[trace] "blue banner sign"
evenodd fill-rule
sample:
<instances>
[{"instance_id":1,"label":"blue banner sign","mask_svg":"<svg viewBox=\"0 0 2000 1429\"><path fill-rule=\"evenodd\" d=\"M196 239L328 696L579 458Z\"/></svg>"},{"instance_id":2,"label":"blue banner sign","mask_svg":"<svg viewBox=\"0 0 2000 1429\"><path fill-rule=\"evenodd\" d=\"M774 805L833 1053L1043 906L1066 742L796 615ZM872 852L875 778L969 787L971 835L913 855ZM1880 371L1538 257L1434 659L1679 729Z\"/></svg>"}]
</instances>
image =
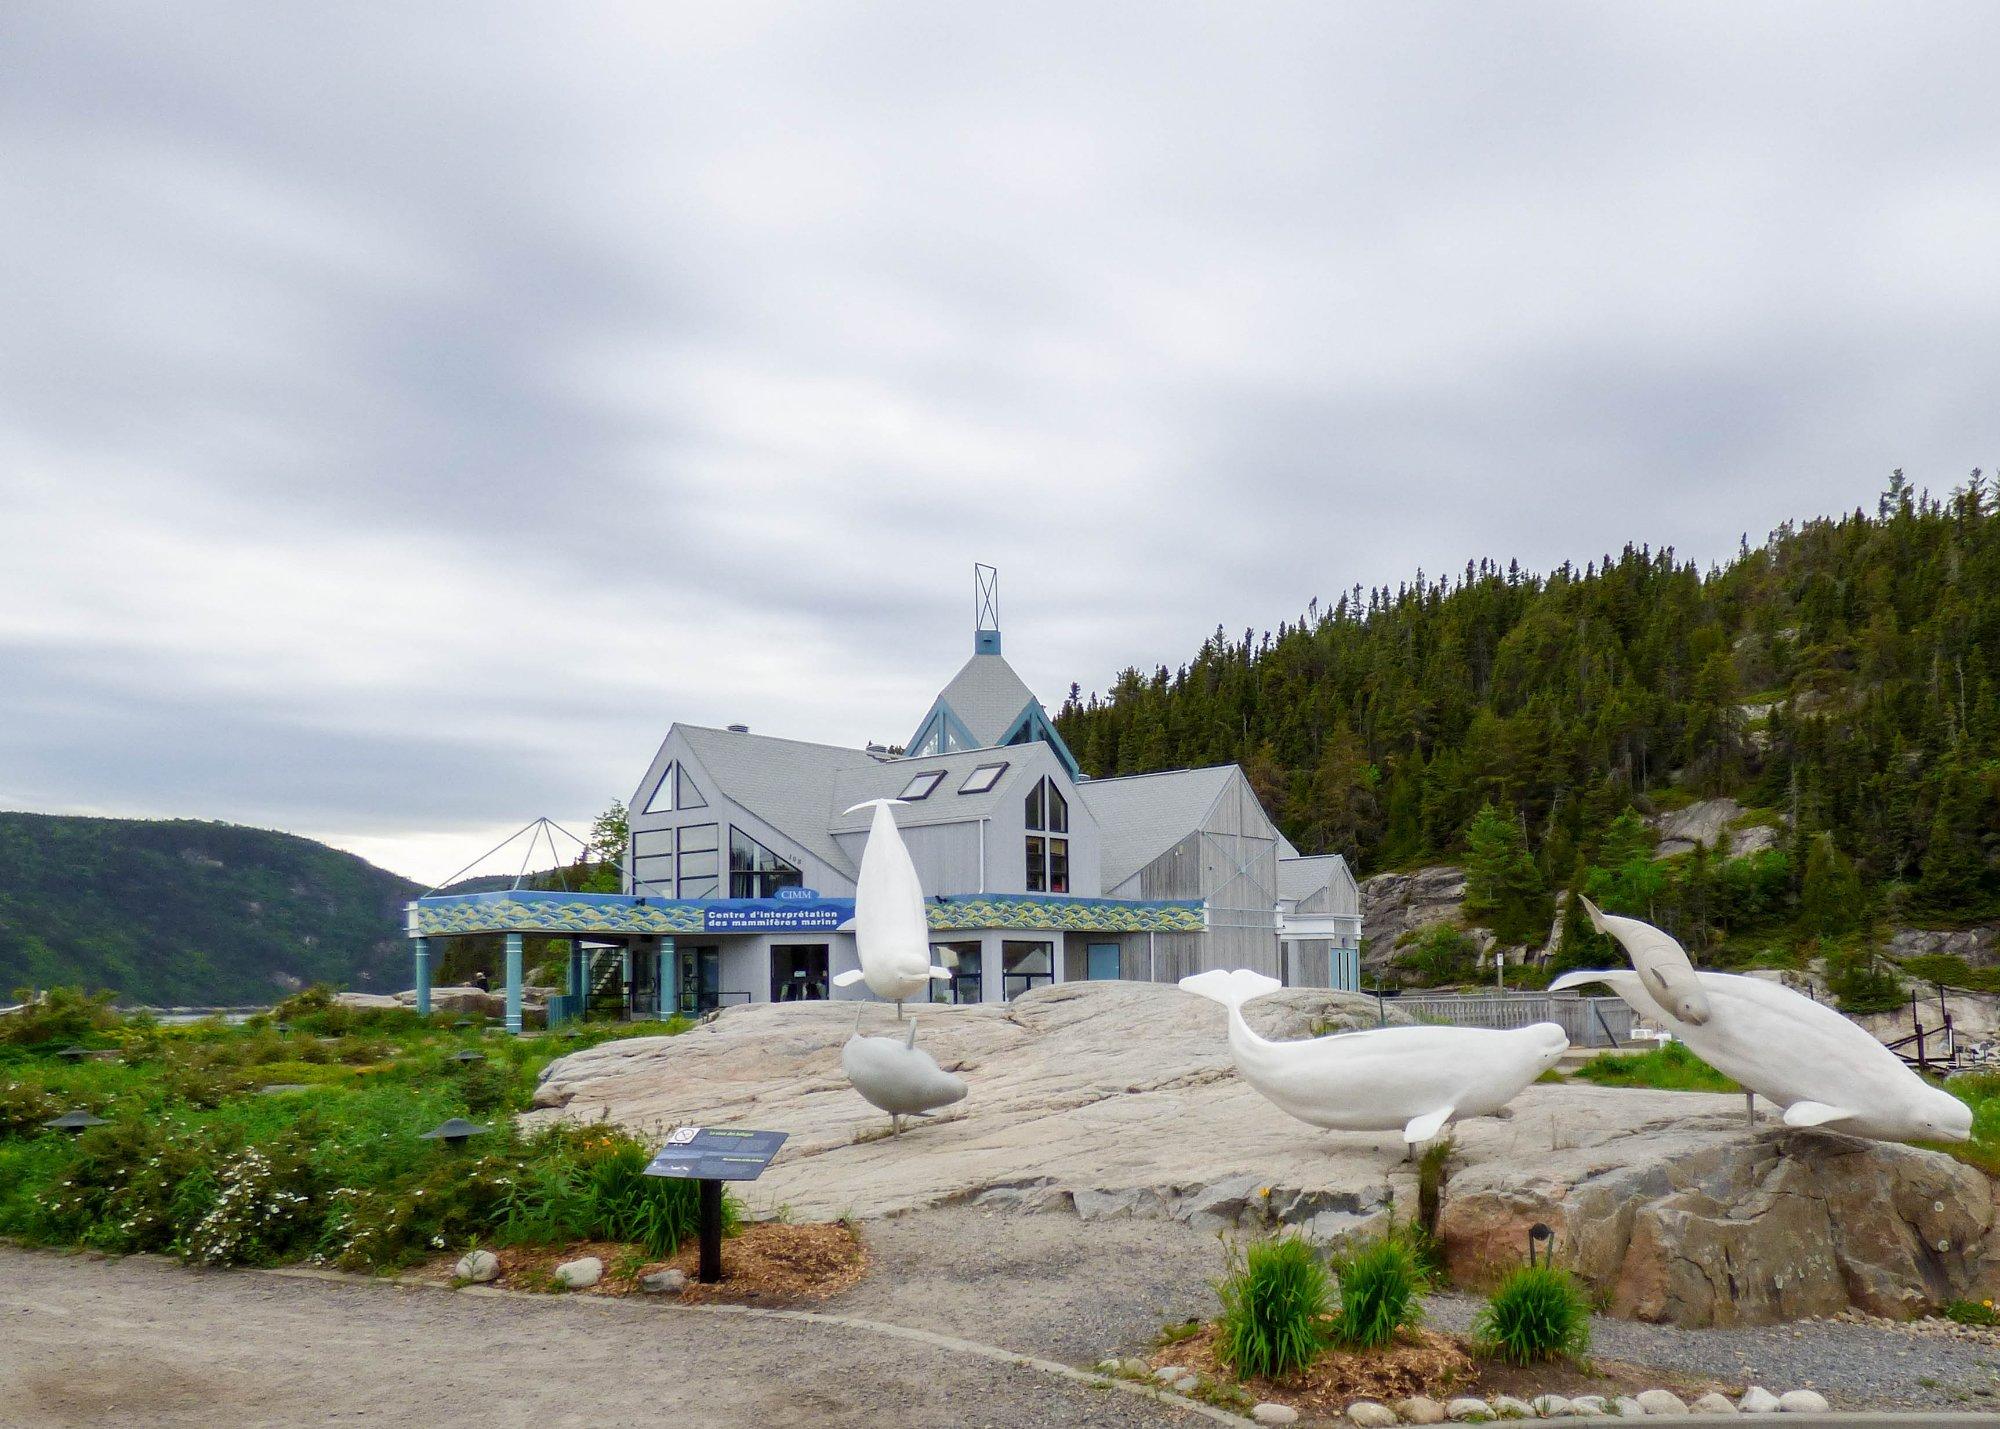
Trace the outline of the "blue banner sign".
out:
<instances>
[{"instance_id":1,"label":"blue banner sign","mask_svg":"<svg viewBox=\"0 0 2000 1429\"><path fill-rule=\"evenodd\" d=\"M747 1181L757 1179L779 1151L789 1133L728 1128L679 1127L670 1134L667 1143L645 1169L647 1175L670 1178L725 1181Z\"/></svg>"},{"instance_id":2,"label":"blue banner sign","mask_svg":"<svg viewBox=\"0 0 2000 1429\"><path fill-rule=\"evenodd\" d=\"M853 917L853 901L849 899L820 899L816 895L804 900L779 898L714 900L701 905L704 932L754 932L834 931Z\"/></svg>"}]
</instances>

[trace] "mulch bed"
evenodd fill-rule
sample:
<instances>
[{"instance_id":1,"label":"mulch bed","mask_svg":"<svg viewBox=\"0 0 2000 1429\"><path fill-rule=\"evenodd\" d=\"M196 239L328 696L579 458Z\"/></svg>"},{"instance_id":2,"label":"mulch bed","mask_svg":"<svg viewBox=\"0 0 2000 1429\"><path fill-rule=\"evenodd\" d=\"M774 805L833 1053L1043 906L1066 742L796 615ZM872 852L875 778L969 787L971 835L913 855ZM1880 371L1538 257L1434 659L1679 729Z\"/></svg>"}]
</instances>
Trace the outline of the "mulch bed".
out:
<instances>
[{"instance_id":1,"label":"mulch bed","mask_svg":"<svg viewBox=\"0 0 2000 1429\"><path fill-rule=\"evenodd\" d=\"M865 1275L869 1259L860 1237L845 1224L790 1224L764 1222L749 1224L723 1242L723 1281L711 1286L697 1281L699 1245L690 1240L669 1260L631 1262L632 1246L611 1242L580 1242L560 1247L534 1246L492 1248L502 1270L496 1285L507 1289L623 1297L642 1293L639 1278L661 1269L681 1269L689 1278L685 1290L672 1298L682 1303L730 1303L782 1306L819 1302L850 1288ZM558 1264L592 1255L604 1262L604 1275L596 1286L583 1291L558 1291L552 1276ZM426 1268L430 1277L449 1281L457 1256L436 1259Z\"/></svg>"},{"instance_id":2,"label":"mulch bed","mask_svg":"<svg viewBox=\"0 0 2000 1429\"><path fill-rule=\"evenodd\" d=\"M1455 1337L1428 1328L1400 1332L1390 1344L1372 1351L1324 1350L1305 1371L1276 1380L1253 1377L1239 1384L1252 1399L1287 1404L1306 1414L1338 1418L1353 1401L1365 1398L1389 1404L1420 1393L1441 1401L1466 1395L1488 1398L1505 1393L1525 1400L1543 1394L1616 1396L1654 1387L1668 1388L1687 1400L1711 1389L1740 1392L1742 1386L1614 1361L1592 1360L1586 1367L1560 1362L1522 1368L1474 1358ZM1216 1351L1220 1328L1211 1322L1189 1337L1153 1352L1151 1366L1179 1365L1223 1385L1240 1383Z\"/></svg>"}]
</instances>

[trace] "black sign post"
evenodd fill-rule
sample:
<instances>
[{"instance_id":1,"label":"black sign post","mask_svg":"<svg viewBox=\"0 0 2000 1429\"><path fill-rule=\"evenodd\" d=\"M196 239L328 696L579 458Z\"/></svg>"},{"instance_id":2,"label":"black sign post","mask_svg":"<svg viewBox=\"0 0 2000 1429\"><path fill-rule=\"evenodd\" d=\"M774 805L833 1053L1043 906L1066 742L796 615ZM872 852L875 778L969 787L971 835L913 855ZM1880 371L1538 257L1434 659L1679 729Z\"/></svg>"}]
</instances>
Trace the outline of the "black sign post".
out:
<instances>
[{"instance_id":1,"label":"black sign post","mask_svg":"<svg viewBox=\"0 0 2000 1429\"><path fill-rule=\"evenodd\" d=\"M699 1197L699 1282L712 1284L721 1281L722 1181L754 1181L773 1160L789 1133L731 1128L680 1127L671 1133L667 1142L646 1169L646 1175L697 1180Z\"/></svg>"}]
</instances>

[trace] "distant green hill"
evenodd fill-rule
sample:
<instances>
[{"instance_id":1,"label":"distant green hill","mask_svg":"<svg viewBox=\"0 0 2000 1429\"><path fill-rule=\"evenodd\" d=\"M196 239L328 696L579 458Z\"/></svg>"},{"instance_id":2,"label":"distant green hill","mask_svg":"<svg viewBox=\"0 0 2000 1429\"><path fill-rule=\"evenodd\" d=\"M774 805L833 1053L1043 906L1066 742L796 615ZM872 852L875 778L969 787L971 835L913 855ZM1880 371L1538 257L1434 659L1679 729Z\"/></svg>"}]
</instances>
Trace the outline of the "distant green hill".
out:
<instances>
[{"instance_id":1,"label":"distant green hill","mask_svg":"<svg viewBox=\"0 0 2000 1429\"><path fill-rule=\"evenodd\" d=\"M298 836L213 822L124 820L0 812L0 1000L15 987L77 984L114 989L125 1002L158 1005L246 1004L273 1001L301 982L386 991L408 985L407 948L401 933L401 905L424 890L353 855Z\"/></svg>"}]
</instances>

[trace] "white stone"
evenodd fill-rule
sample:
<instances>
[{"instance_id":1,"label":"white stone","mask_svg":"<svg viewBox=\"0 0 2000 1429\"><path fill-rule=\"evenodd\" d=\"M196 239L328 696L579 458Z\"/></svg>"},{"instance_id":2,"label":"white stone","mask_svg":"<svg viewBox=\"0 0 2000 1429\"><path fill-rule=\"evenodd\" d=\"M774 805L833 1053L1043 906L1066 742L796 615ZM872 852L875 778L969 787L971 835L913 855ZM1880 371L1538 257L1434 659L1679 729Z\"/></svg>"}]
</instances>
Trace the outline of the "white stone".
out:
<instances>
[{"instance_id":1,"label":"white stone","mask_svg":"<svg viewBox=\"0 0 2000 1429\"><path fill-rule=\"evenodd\" d=\"M642 1277L640 1283L643 1290L650 1293L662 1293L679 1294L687 1285L687 1274L681 1270L671 1268L654 1272Z\"/></svg>"},{"instance_id":2,"label":"white stone","mask_svg":"<svg viewBox=\"0 0 2000 1429\"><path fill-rule=\"evenodd\" d=\"M587 1289L599 1283L603 1273L603 1263L598 1257L583 1257L578 1259L561 1263L554 1269L554 1278L560 1285L570 1289Z\"/></svg>"},{"instance_id":3,"label":"white stone","mask_svg":"<svg viewBox=\"0 0 2000 1429\"><path fill-rule=\"evenodd\" d=\"M1412 1396L1397 1403L1394 1407L1401 1418L1407 1423L1427 1425L1443 1422L1446 1416L1443 1405L1436 1400L1426 1396Z\"/></svg>"},{"instance_id":4,"label":"white stone","mask_svg":"<svg viewBox=\"0 0 2000 1429\"><path fill-rule=\"evenodd\" d=\"M1388 1429L1399 1422L1399 1417L1395 1411L1378 1402L1364 1400L1351 1403L1347 1406L1346 1413L1348 1419L1363 1429Z\"/></svg>"},{"instance_id":5,"label":"white stone","mask_svg":"<svg viewBox=\"0 0 2000 1429\"><path fill-rule=\"evenodd\" d=\"M1610 1412L1604 1395L1589 1394L1570 1398L1571 1414L1581 1416L1602 1416Z\"/></svg>"},{"instance_id":6,"label":"white stone","mask_svg":"<svg viewBox=\"0 0 2000 1429\"><path fill-rule=\"evenodd\" d=\"M1170 1384L1184 1376L1188 1373L1187 1367L1178 1365L1168 1365L1159 1367L1152 1372L1155 1379L1163 1383Z\"/></svg>"},{"instance_id":7,"label":"white stone","mask_svg":"<svg viewBox=\"0 0 2000 1429\"><path fill-rule=\"evenodd\" d=\"M1690 1404L1690 1411L1696 1414L1733 1414L1738 1412L1736 1404L1720 1393L1712 1391L1700 1396Z\"/></svg>"},{"instance_id":8,"label":"white stone","mask_svg":"<svg viewBox=\"0 0 2000 1429\"><path fill-rule=\"evenodd\" d=\"M1485 1400L1473 1397L1460 1397L1450 1400L1445 1407L1447 1416L1454 1421L1474 1421L1493 1417L1493 1411Z\"/></svg>"},{"instance_id":9,"label":"white stone","mask_svg":"<svg viewBox=\"0 0 2000 1429\"><path fill-rule=\"evenodd\" d=\"M1274 1426L1282 1426L1295 1424L1299 1417L1298 1411L1290 1406L1273 1402L1264 1402L1256 1405L1251 1412L1252 1419L1258 1424Z\"/></svg>"},{"instance_id":10,"label":"white stone","mask_svg":"<svg viewBox=\"0 0 2000 1429\"><path fill-rule=\"evenodd\" d=\"M1565 1417L1571 1414L1571 1401L1564 1396L1553 1394L1542 1394L1530 1401L1530 1406L1538 1417Z\"/></svg>"},{"instance_id":11,"label":"white stone","mask_svg":"<svg viewBox=\"0 0 2000 1429\"><path fill-rule=\"evenodd\" d=\"M1667 1390L1656 1388L1642 1391L1634 1397L1647 1416L1685 1416L1689 1408L1681 1398Z\"/></svg>"},{"instance_id":12,"label":"white stone","mask_svg":"<svg viewBox=\"0 0 2000 1429\"><path fill-rule=\"evenodd\" d=\"M1491 1410L1494 1415L1503 1418L1528 1419L1538 1417L1534 1405L1513 1395L1495 1395L1491 1401Z\"/></svg>"},{"instance_id":13,"label":"white stone","mask_svg":"<svg viewBox=\"0 0 2000 1429\"><path fill-rule=\"evenodd\" d=\"M1824 1396L1814 1390L1800 1389L1782 1393L1778 1399L1778 1407L1781 1412L1825 1414L1829 1411L1829 1405Z\"/></svg>"},{"instance_id":14,"label":"white stone","mask_svg":"<svg viewBox=\"0 0 2000 1429\"><path fill-rule=\"evenodd\" d=\"M491 1251L476 1249L461 1257L455 1265L454 1271L456 1278L476 1283L488 1283L497 1278L500 1272L500 1265L496 1256Z\"/></svg>"},{"instance_id":15,"label":"white stone","mask_svg":"<svg viewBox=\"0 0 2000 1429\"><path fill-rule=\"evenodd\" d=\"M1762 1386L1752 1385L1742 1395L1738 1406L1742 1413L1757 1414L1774 1413L1779 1411L1780 1399Z\"/></svg>"},{"instance_id":16,"label":"white stone","mask_svg":"<svg viewBox=\"0 0 2000 1429\"><path fill-rule=\"evenodd\" d=\"M1173 1382L1171 1387L1176 1393L1187 1394L1192 1393L1200 1387L1199 1377L1189 1372Z\"/></svg>"},{"instance_id":17,"label":"white stone","mask_svg":"<svg viewBox=\"0 0 2000 1429\"><path fill-rule=\"evenodd\" d=\"M1646 1412L1636 1399L1626 1395L1618 1395L1612 1401L1610 1411L1620 1417L1643 1417Z\"/></svg>"}]
</instances>

